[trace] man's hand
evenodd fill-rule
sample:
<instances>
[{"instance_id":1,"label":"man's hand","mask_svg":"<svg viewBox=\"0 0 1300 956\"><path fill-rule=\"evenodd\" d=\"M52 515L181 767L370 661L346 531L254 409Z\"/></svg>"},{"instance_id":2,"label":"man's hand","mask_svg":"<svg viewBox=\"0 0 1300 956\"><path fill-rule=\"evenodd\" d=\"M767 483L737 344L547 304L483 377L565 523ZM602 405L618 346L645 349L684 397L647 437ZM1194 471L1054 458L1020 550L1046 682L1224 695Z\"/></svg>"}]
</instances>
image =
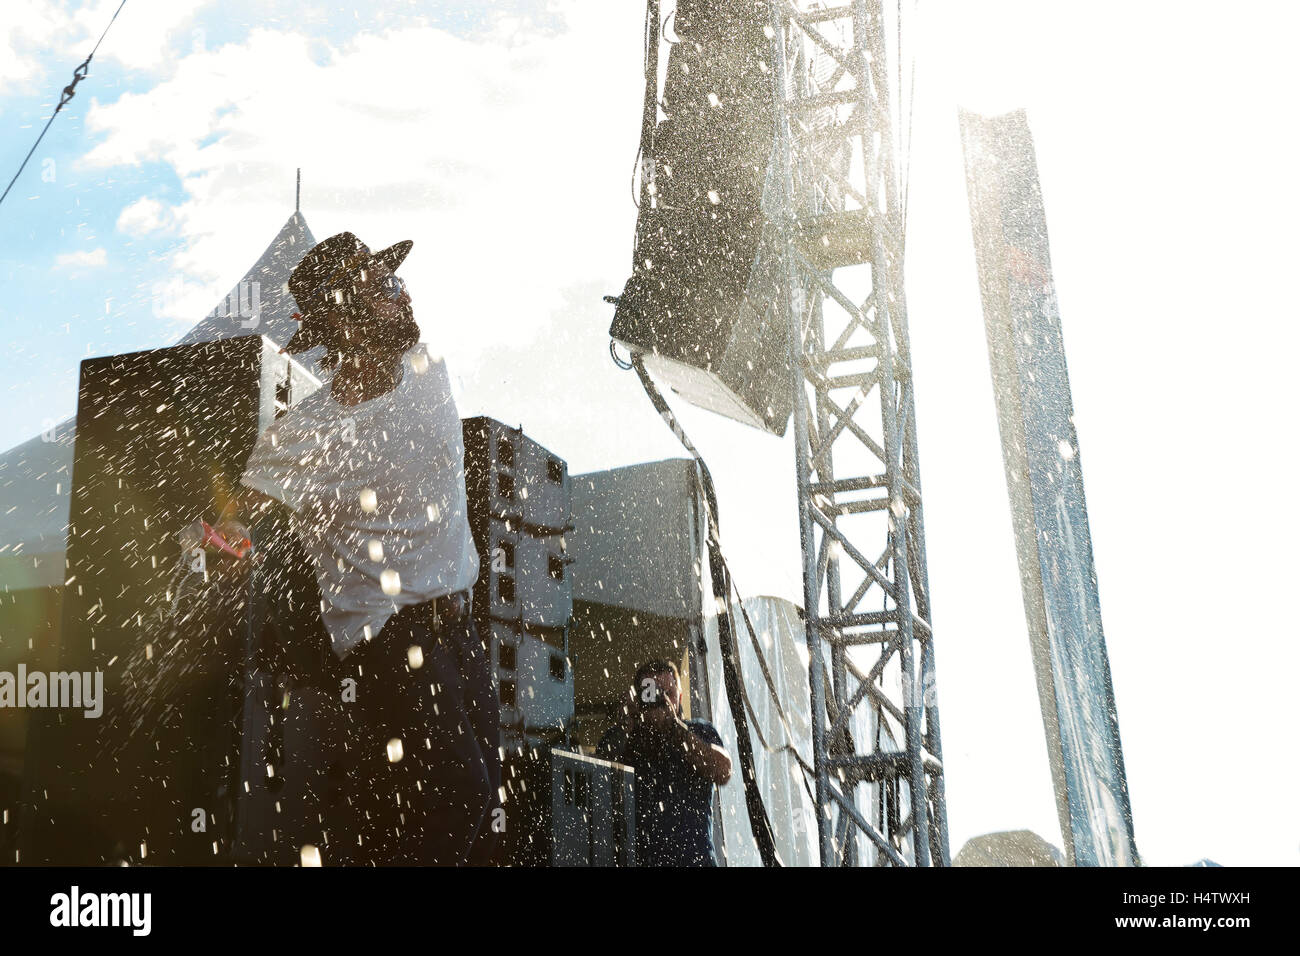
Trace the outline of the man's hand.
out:
<instances>
[{"instance_id":1,"label":"man's hand","mask_svg":"<svg viewBox=\"0 0 1300 956\"><path fill-rule=\"evenodd\" d=\"M213 528L214 536L221 540L213 542L221 549L222 544L236 552L236 556L242 558L252 546L251 533L243 523L237 520L228 518Z\"/></svg>"},{"instance_id":2,"label":"man's hand","mask_svg":"<svg viewBox=\"0 0 1300 956\"><path fill-rule=\"evenodd\" d=\"M240 523L228 521L219 528L215 528L203 519L197 519L176 535L183 554L197 559L207 552L229 556L240 562L250 554L251 542L247 530ZM197 564L192 569L206 568L206 564Z\"/></svg>"},{"instance_id":3,"label":"man's hand","mask_svg":"<svg viewBox=\"0 0 1300 956\"><path fill-rule=\"evenodd\" d=\"M199 518L178 536L184 550L189 551L199 548L215 551L241 560L250 555L251 535L245 520L252 521L275 503L273 499L250 488L241 487L237 495L228 502L217 519L215 526Z\"/></svg>"},{"instance_id":4,"label":"man's hand","mask_svg":"<svg viewBox=\"0 0 1300 956\"><path fill-rule=\"evenodd\" d=\"M661 734L667 732L676 723L680 723L680 721L668 706L658 706L645 709L640 712L639 716L644 725L653 732Z\"/></svg>"},{"instance_id":5,"label":"man's hand","mask_svg":"<svg viewBox=\"0 0 1300 956\"><path fill-rule=\"evenodd\" d=\"M725 750L709 743L697 734L669 708L665 706L648 708L631 716L628 729L629 735L639 732L647 735L658 746L664 748L680 748L689 765L701 776L715 784L722 785L729 781L732 768L731 759Z\"/></svg>"},{"instance_id":6,"label":"man's hand","mask_svg":"<svg viewBox=\"0 0 1300 956\"><path fill-rule=\"evenodd\" d=\"M698 774L713 783L720 786L729 781L732 767L731 760L725 750L708 742L696 733L683 721L673 715L674 723L669 725L671 735L675 737L677 744L683 747L687 761Z\"/></svg>"}]
</instances>

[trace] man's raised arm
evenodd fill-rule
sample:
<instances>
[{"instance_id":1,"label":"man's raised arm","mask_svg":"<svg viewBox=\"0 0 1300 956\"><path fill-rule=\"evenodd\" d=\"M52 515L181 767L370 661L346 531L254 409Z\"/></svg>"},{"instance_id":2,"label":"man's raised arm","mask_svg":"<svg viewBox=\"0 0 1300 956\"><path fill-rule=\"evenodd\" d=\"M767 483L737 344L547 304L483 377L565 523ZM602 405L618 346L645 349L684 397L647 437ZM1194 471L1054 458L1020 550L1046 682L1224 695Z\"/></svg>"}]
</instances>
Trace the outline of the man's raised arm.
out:
<instances>
[{"instance_id":1,"label":"man's raised arm","mask_svg":"<svg viewBox=\"0 0 1300 956\"><path fill-rule=\"evenodd\" d=\"M732 762L726 750L704 738L689 725L666 708L652 708L636 716L661 733L667 734L674 744L682 747L686 760L697 774L718 785L723 785L729 781L732 770Z\"/></svg>"},{"instance_id":2,"label":"man's raised arm","mask_svg":"<svg viewBox=\"0 0 1300 956\"><path fill-rule=\"evenodd\" d=\"M724 749L708 741L692 730L690 726L678 720L678 734L684 748L687 761L699 775L720 786L728 783L732 770L732 763L730 757Z\"/></svg>"}]
</instances>

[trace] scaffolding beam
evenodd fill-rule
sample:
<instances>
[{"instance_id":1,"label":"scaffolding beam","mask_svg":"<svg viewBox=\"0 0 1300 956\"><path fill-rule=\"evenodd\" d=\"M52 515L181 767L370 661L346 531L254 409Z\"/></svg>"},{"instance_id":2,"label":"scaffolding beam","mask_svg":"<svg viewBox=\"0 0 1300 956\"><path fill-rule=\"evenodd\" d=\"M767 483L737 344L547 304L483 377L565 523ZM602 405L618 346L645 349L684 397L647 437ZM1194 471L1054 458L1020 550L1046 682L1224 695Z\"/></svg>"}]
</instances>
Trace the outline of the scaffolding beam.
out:
<instances>
[{"instance_id":1,"label":"scaffolding beam","mask_svg":"<svg viewBox=\"0 0 1300 956\"><path fill-rule=\"evenodd\" d=\"M857 0L842 6L805 11L783 0L771 3L772 76L777 135L766 204L781 263L778 301L788 333L800 531L819 847L822 865L949 865L949 850L919 463L903 272L904 216L889 80L900 51L889 50L880 0Z\"/></svg>"}]
</instances>

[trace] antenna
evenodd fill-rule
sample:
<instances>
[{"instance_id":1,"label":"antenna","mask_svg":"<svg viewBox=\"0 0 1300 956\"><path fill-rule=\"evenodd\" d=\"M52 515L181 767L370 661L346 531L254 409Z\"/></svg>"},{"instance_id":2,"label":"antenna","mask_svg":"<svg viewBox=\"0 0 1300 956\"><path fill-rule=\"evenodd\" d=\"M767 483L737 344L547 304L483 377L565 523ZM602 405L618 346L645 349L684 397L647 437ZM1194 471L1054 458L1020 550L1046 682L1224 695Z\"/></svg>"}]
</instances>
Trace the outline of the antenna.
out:
<instances>
[{"instance_id":1,"label":"antenna","mask_svg":"<svg viewBox=\"0 0 1300 956\"><path fill-rule=\"evenodd\" d=\"M301 179L301 168L297 169L296 183L295 206L295 211L296 213L300 211Z\"/></svg>"}]
</instances>

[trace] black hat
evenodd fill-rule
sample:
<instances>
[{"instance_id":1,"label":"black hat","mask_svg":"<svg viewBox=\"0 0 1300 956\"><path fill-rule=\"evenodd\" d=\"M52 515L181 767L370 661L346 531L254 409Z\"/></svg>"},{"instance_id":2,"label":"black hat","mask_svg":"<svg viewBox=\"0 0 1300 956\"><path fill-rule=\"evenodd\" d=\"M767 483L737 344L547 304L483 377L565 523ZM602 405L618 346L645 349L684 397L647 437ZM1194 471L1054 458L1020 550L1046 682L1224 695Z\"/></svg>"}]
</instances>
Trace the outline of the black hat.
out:
<instances>
[{"instance_id":1,"label":"black hat","mask_svg":"<svg viewBox=\"0 0 1300 956\"><path fill-rule=\"evenodd\" d=\"M299 307L301 326L286 345L284 351L298 353L326 343L329 330L319 320L322 310L332 303L334 290L332 283L339 282L350 273L371 261L378 261L394 272L403 262L413 245L412 240L404 240L373 254L369 247L351 232L343 232L326 238L309 250L292 273L288 283L289 289Z\"/></svg>"}]
</instances>

